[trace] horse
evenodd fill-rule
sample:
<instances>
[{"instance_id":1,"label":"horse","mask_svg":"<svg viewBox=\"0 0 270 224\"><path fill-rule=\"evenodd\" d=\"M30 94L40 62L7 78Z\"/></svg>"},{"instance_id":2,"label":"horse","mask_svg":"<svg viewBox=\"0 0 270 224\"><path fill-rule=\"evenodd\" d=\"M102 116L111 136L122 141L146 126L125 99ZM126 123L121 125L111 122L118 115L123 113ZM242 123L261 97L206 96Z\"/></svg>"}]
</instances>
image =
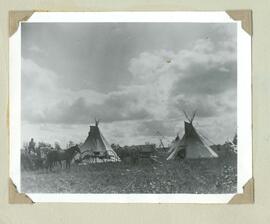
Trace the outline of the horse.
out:
<instances>
[{"instance_id":1,"label":"horse","mask_svg":"<svg viewBox=\"0 0 270 224\"><path fill-rule=\"evenodd\" d=\"M80 147L79 149L78 144L67 149L62 152L56 151L52 151L47 154L46 165L47 163L47 169L48 169L52 170L52 166L58 161L61 166L62 169L62 162L60 161L66 161L66 169L69 168L70 168L70 164L72 160L76 154L76 153L80 153Z\"/></svg>"}]
</instances>

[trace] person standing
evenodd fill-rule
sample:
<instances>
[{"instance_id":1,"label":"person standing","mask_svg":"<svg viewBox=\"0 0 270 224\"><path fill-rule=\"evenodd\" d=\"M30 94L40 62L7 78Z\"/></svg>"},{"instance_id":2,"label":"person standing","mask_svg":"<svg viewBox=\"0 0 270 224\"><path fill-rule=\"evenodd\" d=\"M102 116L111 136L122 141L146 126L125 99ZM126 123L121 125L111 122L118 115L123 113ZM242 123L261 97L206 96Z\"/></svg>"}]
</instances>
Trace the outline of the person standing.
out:
<instances>
[{"instance_id":1,"label":"person standing","mask_svg":"<svg viewBox=\"0 0 270 224\"><path fill-rule=\"evenodd\" d=\"M28 153L31 154L31 152L35 153L35 143L33 138L32 137L29 143L28 149Z\"/></svg>"}]
</instances>

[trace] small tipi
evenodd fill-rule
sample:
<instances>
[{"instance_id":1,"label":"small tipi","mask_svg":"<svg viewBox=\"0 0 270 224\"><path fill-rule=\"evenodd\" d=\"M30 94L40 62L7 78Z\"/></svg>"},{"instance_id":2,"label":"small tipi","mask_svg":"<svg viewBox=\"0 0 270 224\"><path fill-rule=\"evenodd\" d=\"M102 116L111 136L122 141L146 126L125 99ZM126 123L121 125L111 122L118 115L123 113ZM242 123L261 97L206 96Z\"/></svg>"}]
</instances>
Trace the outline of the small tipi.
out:
<instances>
[{"instance_id":1,"label":"small tipi","mask_svg":"<svg viewBox=\"0 0 270 224\"><path fill-rule=\"evenodd\" d=\"M102 162L110 162L108 161L115 162L120 161L120 159L118 156L111 147L107 140L105 138L100 131L98 126L99 122L98 120L95 120L95 126L90 125L90 130L86 139L84 143L80 146L81 154L86 155L86 154L92 157L101 158L102 158Z\"/></svg>"},{"instance_id":2,"label":"small tipi","mask_svg":"<svg viewBox=\"0 0 270 224\"><path fill-rule=\"evenodd\" d=\"M191 119L190 120L185 112L184 113L185 115L188 120L188 122L184 121L185 128L185 132L182 138L180 139L178 135L172 144L169 150L169 155L167 159L168 160L174 159L178 157L181 158L195 159L200 158L215 158L219 156L210 148L210 147L205 144L200 136L192 124L193 120L195 116L196 112L195 111Z\"/></svg>"}]
</instances>

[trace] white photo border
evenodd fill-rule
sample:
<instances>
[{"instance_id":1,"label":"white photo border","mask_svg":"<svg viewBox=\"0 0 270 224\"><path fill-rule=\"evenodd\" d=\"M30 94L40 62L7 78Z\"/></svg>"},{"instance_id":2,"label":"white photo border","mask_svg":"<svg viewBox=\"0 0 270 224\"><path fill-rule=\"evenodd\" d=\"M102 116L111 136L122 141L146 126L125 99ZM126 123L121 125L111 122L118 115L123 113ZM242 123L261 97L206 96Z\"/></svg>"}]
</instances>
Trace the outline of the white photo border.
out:
<instances>
[{"instance_id":1,"label":"white photo border","mask_svg":"<svg viewBox=\"0 0 270 224\"><path fill-rule=\"evenodd\" d=\"M121 22L174 22L207 23L237 23L237 127L238 143L237 166L237 193L243 193L243 187L252 176L252 107L251 102L252 96L251 89L251 36L242 29L240 21L234 21L225 11L218 11L214 12L36 12L28 19L27 23L54 22ZM17 187L18 191L21 192L20 158L21 140L21 24L16 32L9 38L9 84L10 126L10 176L13 182ZM64 194L61 193L57 194L26 194L35 202L86 202L147 203L227 203L236 194Z\"/></svg>"}]
</instances>

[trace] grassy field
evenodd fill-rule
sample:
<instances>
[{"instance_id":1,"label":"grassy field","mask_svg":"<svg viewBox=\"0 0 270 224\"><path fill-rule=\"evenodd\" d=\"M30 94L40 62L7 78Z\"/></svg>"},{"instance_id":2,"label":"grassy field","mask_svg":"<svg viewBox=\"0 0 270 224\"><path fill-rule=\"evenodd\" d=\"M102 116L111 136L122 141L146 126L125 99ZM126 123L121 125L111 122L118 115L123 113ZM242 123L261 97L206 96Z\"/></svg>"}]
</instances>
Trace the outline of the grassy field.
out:
<instances>
[{"instance_id":1,"label":"grassy field","mask_svg":"<svg viewBox=\"0 0 270 224\"><path fill-rule=\"evenodd\" d=\"M194 160L166 161L161 155L155 163L148 160L142 160L135 164L123 162L115 163L105 163L82 165L74 165L68 170L57 167L51 172L45 170L27 171L22 171L21 176L22 191L29 193L114 193L231 193L236 192L237 179L236 160L236 156L221 157L217 159L200 159Z\"/></svg>"}]
</instances>

